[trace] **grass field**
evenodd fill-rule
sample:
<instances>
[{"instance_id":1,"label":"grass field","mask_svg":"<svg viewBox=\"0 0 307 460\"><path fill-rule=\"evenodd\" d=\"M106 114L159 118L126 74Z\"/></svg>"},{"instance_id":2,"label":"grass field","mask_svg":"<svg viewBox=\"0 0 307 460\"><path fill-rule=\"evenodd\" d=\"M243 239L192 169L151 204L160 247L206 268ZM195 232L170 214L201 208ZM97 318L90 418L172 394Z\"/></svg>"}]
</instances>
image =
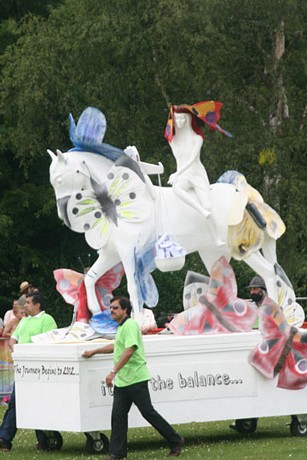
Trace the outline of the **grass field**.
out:
<instances>
[{"instance_id":1,"label":"grass field","mask_svg":"<svg viewBox=\"0 0 307 460\"><path fill-rule=\"evenodd\" d=\"M259 418L257 431L251 435L242 435L229 428L229 422L194 423L177 426L178 431L183 435L186 441L180 458L187 460L199 459L218 460L241 460L245 459L258 460L283 460L287 459L306 460L307 456L307 437L294 437L290 434L289 425L290 417ZM63 440L63 446L60 451L50 452L38 452L35 446L37 441L33 430L18 430L13 445L13 449L9 452L0 452L0 458L6 458L12 460L48 459L53 460L102 460L107 455L87 454L85 447L86 439L84 433L74 433L62 432ZM163 439L151 428L129 429L129 460L145 459L150 460L167 458L168 449ZM0 407L1 419L6 408ZM109 432L104 433L109 437Z\"/></svg>"}]
</instances>

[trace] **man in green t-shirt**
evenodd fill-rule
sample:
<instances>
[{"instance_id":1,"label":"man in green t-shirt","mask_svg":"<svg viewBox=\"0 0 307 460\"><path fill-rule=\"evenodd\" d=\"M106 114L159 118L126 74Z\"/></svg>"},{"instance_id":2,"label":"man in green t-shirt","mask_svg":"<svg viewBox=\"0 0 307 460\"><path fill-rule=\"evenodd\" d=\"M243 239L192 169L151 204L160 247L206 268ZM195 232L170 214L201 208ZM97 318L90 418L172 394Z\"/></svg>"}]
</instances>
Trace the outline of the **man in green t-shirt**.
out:
<instances>
[{"instance_id":1,"label":"man in green t-shirt","mask_svg":"<svg viewBox=\"0 0 307 460\"><path fill-rule=\"evenodd\" d=\"M83 357L88 358L98 353L114 353L114 367L106 377L106 384L112 388L114 378L114 396L112 412L112 429L110 443L109 456L106 460L117 460L127 458L128 413L133 403L137 406L143 416L168 442L170 449L169 456L178 457L185 441L154 408L152 404L148 388L148 381L150 377L146 362L142 337L138 323L130 317L132 307L129 299L122 297L112 299L110 307L112 318L118 322L118 327L115 342L100 348L83 352Z\"/></svg>"},{"instance_id":2,"label":"man in green t-shirt","mask_svg":"<svg viewBox=\"0 0 307 460\"><path fill-rule=\"evenodd\" d=\"M32 343L32 336L52 330L57 328L57 325L52 316L46 313L42 309L44 306L44 300L42 295L38 292L28 293L26 297L25 309L28 316L22 319L13 333L10 340L9 344L12 351L15 344L17 343ZM15 391L15 385L14 385L8 408L4 416L0 429L0 451L9 451L12 447L12 441L17 431L16 422ZM38 442L38 448L40 448L41 434L41 430L36 430L36 434Z\"/></svg>"}]
</instances>

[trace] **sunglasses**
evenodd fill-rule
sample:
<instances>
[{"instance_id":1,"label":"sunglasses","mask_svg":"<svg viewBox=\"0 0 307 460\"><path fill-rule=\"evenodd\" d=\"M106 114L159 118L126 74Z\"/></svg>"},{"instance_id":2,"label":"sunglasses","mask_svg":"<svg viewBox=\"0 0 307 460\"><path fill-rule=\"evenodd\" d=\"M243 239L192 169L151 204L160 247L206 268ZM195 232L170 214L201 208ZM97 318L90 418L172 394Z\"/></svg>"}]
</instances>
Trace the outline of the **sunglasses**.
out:
<instances>
[{"instance_id":1,"label":"sunglasses","mask_svg":"<svg viewBox=\"0 0 307 460\"><path fill-rule=\"evenodd\" d=\"M111 304L110 309L115 310L116 310L120 307L116 306L112 306Z\"/></svg>"}]
</instances>

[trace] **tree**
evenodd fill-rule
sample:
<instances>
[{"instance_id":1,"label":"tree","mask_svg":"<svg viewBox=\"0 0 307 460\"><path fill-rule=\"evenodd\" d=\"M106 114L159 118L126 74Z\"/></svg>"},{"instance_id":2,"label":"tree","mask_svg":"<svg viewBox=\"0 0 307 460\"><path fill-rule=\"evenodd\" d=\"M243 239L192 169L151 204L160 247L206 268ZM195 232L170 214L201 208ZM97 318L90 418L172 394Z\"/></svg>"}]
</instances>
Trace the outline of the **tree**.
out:
<instances>
[{"instance_id":1,"label":"tree","mask_svg":"<svg viewBox=\"0 0 307 460\"><path fill-rule=\"evenodd\" d=\"M302 287L306 264L304 242L306 235L306 206L302 192L306 159L304 131L306 124L306 102L304 93L306 85L306 5L299 0L254 0L250 2L215 0L204 2L153 0L125 1L89 0L85 2L66 0L55 5L45 16L34 14L27 15L17 24L5 22L7 41L2 45L0 93L1 139L0 154L5 166L0 181L6 191L0 202L5 262L0 262L1 272L5 273L10 254L14 253L14 262L4 283L7 298L12 281L27 273L41 273L41 265L46 266L41 285L52 282L51 270L61 264L74 265L77 253L87 251L82 236L72 234L57 221L54 201L48 181L48 159L46 148L65 150L71 146L68 136L68 115L71 111L76 119L87 106L96 106L106 113L108 128L105 141L122 148L129 144L137 146L144 161L156 162L162 160L166 171L163 182L176 167L169 147L163 136L169 104L192 103L206 99L223 101L221 125L233 133L235 138L228 140L216 133L207 133L202 157L212 183L227 169L236 169L245 174L249 182L260 191L267 202L276 208L287 224L287 233L278 243L280 261L297 289ZM34 231L15 232L16 225L20 225L20 215ZM35 227L25 205L35 201ZM175 285L182 285L184 273L171 275ZM179 302L177 295L168 301L171 308L175 310ZM192 258L188 265L203 271L198 261ZM238 285L246 286L244 273L239 273ZM154 274L163 292L163 282L160 274ZM48 241L40 241L39 234L48 235ZM18 212L13 212L13 204L18 199ZM37 259L41 260L39 269L34 268ZM168 303L166 291L162 301ZM69 249L62 250L69 241ZM15 176L18 180L6 180Z\"/></svg>"}]
</instances>

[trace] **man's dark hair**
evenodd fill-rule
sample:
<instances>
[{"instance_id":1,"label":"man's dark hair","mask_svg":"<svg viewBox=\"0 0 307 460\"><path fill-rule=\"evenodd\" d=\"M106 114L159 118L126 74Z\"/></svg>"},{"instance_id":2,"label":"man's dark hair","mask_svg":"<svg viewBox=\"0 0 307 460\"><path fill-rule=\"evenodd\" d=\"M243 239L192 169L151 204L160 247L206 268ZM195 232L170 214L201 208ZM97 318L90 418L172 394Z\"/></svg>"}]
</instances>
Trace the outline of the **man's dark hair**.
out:
<instances>
[{"instance_id":1,"label":"man's dark hair","mask_svg":"<svg viewBox=\"0 0 307 460\"><path fill-rule=\"evenodd\" d=\"M130 316L132 311L132 306L130 300L126 297L122 297L118 296L111 299L110 303L111 305L114 301L118 301L122 309L127 311L127 315Z\"/></svg>"},{"instance_id":2,"label":"man's dark hair","mask_svg":"<svg viewBox=\"0 0 307 460\"><path fill-rule=\"evenodd\" d=\"M33 305L39 303L41 309L45 307L45 302L44 298L42 294L38 292L34 292L26 294L26 298L32 298Z\"/></svg>"}]
</instances>

